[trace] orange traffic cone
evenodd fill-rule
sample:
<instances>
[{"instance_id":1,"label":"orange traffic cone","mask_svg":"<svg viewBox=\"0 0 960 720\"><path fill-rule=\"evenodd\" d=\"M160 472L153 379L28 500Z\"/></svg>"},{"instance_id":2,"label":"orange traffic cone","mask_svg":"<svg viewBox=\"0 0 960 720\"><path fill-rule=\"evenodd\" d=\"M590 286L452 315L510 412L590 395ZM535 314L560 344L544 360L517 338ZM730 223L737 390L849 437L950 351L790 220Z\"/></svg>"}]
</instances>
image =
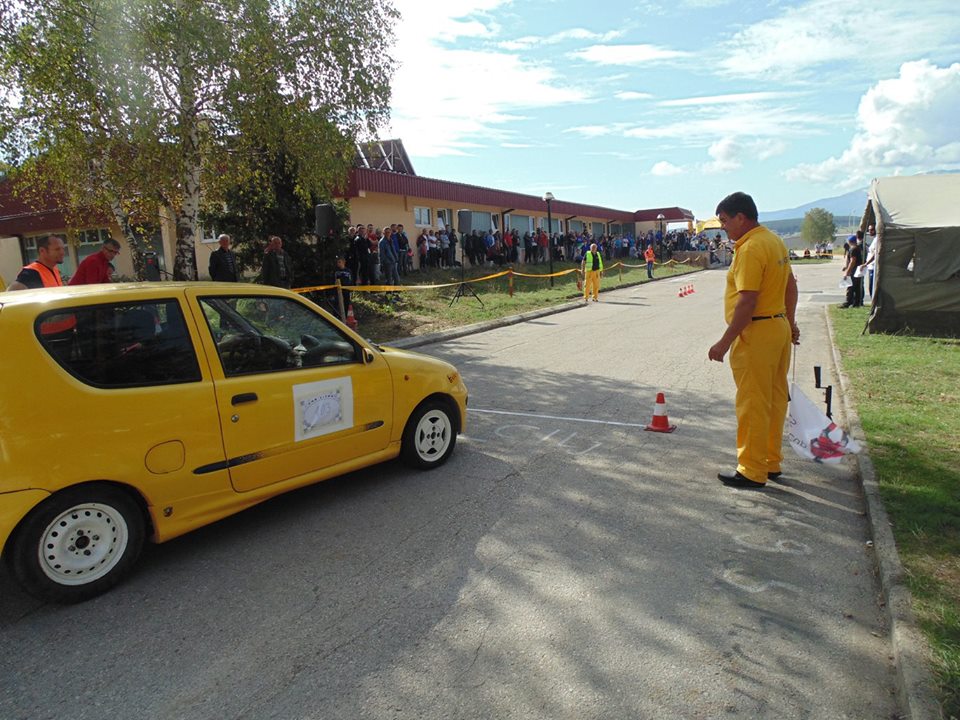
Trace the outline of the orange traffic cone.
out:
<instances>
[{"instance_id":1,"label":"orange traffic cone","mask_svg":"<svg viewBox=\"0 0 960 720\"><path fill-rule=\"evenodd\" d=\"M683 298L681 297L685 297L685 294L684 289L682 286L678 291L678 292L677 296Z\"/></svg>"},{"instance_id":2,"label":"orange traffic cone","mask_svg":"<svg viewBox=\"0 0 960 720\"><path fill-rule=\"evenodd\" d=\"M352 304L348 305L346 317L346 323L351 329L356 330L358 326L357 320L356 320Z\"/></svg>"},{"instance_id":3,"label":"orange traffic cone","mask_svg":"<svg viewBox=\"0 0 960 720\"><path fill-rule=\"evenodd\" d=\"M689 287L689 293L687 294L694 294L695 292L694 285L691 283Z\"/></svg>"},{"instance_id":4,"label":"orange traffic cone","mask_svg":"<svg viewBox=\"0 0 960 720\"><path fill-rule=\"evenodd\" d=\"M659 392L656 397L655 407L651 423L645 427L645 430L666 433L673 432L676 428L675 424L670 426L666 411L664 393Z\"/></svg>"}]
</instances>

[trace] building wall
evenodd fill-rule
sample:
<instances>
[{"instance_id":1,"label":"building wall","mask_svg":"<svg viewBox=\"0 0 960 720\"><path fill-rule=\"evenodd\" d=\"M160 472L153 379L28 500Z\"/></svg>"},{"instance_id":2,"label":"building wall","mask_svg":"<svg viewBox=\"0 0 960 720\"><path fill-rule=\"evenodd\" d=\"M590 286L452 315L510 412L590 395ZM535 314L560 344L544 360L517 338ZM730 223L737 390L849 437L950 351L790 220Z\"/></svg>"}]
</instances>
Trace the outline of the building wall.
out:
<instances>
[{"instance_id":1,"label":"building wall","mask_svg":"<svg viewBox=\"0 0 960 720\"><path fill-rule=\"evenodd\" d=\"M508 208L486 205L473 205L469 207L450 207L453 202L421 197L403 196L366 191L362 191L359 197L349 198L350 211L349 220L350 224L371 224L380 228L396 223L402 223L408 235L412 238L419 234L421 228L426 227L439 228L439 210L447 211L453 218L447 222L456 228L456 215L459 210L468 209L474 212L481 212L501 216L497 222L497 229L503 230L502 212ZM515 211L514 215L532 217L536 227L547 227L547 215L545 206L543 211L539 213L523 210ZM594 223L600 223L606 226L607 219L600 217L577 216L573 222L583 222L588 228ZM430 210L430 222L417 222L415 216L416 207ZM552 220L564 232L567 228L566 217L553 212ZM622 223L629 233L633 228L633 223ZM473 228L482 231L488 228Z\"/></svg>"}]
</instances>

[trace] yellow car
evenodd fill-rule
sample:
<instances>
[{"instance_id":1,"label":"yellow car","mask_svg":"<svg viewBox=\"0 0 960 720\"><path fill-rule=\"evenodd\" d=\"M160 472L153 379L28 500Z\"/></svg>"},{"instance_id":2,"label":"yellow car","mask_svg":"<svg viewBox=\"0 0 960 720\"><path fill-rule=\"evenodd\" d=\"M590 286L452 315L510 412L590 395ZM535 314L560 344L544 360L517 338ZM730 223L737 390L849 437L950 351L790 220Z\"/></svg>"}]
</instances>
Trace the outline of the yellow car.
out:
<instances>
[{"instance_id":1,"label":"yellow car","mask_svg":"<svg viewBox=\"0 0 960 720\"><path fill-rule=\"evenodd\" d=\"M56 602L79 602L113 587L134 565L145 541L163 542L292 489L400 456L419 469L436 468L448 459L465 424L467 391L455 366L411 352L372 345L306 299L288 291L264 286L218 283L147 283L67 287L0 293L0 376L0 549L13 574L29 593Z\"/></svg>"}]
</instances>

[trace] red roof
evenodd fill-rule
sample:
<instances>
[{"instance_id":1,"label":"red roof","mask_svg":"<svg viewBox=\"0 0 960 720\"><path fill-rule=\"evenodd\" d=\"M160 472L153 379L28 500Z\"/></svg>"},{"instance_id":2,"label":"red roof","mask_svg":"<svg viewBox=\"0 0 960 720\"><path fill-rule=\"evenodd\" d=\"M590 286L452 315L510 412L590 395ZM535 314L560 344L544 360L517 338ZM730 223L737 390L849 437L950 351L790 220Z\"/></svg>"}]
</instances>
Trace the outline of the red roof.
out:
<instances>
[{"instance_id":1,"label":"red roof","mask_svg":"<svg viewBox=\"0 0 960 720\"><path fill-rule=\"evenodd\" d=\"M58 209L52 208L37 210L22 199L14 194L12 183L4 180L0 185L0 236L6 236L26 234L65 226L65 221ZM52 206L56 203L45 203Z\"/></svg>"},{"instance_id":2,"label":"red roof","mask_svg":"<svg viewBox=\"0 0 960 720\"><path fill-rule=\"evenodd\" d=\"M693 221L695 219L693 213L685 208L673 207L667 208L658 208L642 210L638 210L634 215L635 222L654 222L658 220L658 216L662 214L664 217L664 223Z\"/></svg>"}]
</instances>

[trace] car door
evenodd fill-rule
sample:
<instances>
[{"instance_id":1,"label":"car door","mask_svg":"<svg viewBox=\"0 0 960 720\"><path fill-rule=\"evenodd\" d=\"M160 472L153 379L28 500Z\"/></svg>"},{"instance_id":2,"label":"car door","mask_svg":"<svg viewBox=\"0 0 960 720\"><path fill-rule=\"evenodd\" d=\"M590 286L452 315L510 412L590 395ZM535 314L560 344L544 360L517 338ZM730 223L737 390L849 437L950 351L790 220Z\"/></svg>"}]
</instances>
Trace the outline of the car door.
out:
<instances>
[{"instance_id":1,"label":"car door","mask_svg":"<svg viewBox=\"0 0 960 720\"><path fill-rule=\"evenodd\" d=\"M386 449L390 439L394 399L391 372L381 354L369 350L365 355L363 346L307 301L280 295L219 292L205 293L199 290L193 294L199 323L207 329L203 339L213 363L219 360L219 367L211 367L231 482L238 493L311 474Z\"/></svg>"}]
</instances>

